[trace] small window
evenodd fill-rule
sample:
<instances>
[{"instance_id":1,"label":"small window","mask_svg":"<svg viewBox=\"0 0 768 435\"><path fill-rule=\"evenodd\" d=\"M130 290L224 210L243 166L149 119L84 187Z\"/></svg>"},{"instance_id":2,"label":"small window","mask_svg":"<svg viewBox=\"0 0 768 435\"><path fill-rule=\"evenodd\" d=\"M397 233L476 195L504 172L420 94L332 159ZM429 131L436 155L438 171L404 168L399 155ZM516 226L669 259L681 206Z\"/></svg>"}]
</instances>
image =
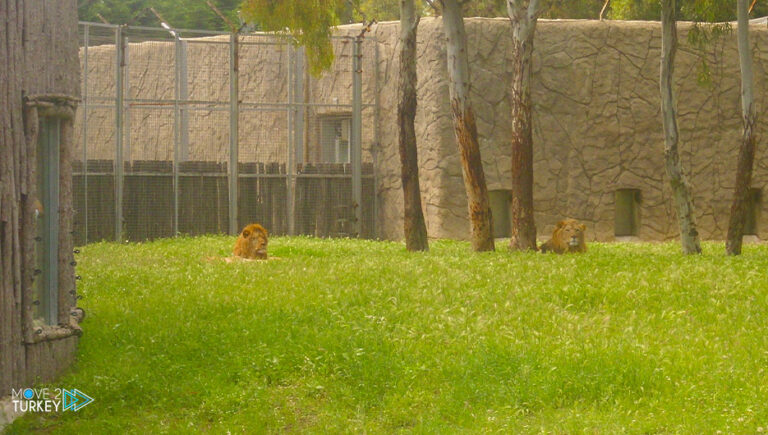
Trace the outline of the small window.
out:
<instances>
[{"instance_id":1,"label":"small window","mask_svg":"<svg viewBox=\"0 0 768 435\"><path fill-rule=\"evenodd\" d=\"M757 188L751 188L748 193L743 234L746 235L757 235L761 198L761 189Z\"/></svg>"},{"instance_id":2,"label":"small window","mask_svg":"<svg viewBox=\"0 0 768 435\"><path fill-rule=\"evenodd\" d=\"M510 237L509 205L511 192L510 190L491 190L489 193L490 206L493 220L493 225L494 237L497 238Z\"/></svg>"},{"instance_id":3,"label":"small window","mask_svg":"<svg viewBox=\"0 0 768 435\"><path fill-rule=\"evenodd\" d=\"M60 119L42 117L40 121L36 161L36 176L37 198L34 204L35 210L35 279L36 317L42 319L46 324L53 325L58 323L58 247L59 225L58 211L59 207L59 173Z\"/></svg>"},{"instance_id":4,"label":"small window","mask_svg":"<svg viewBox=\"0 0 768 435\"><path fill-rule=\"evenodd\" d=\"M614 225L615 231L615 236L620 237L633 236L637 236L639 225L639 212L640 190L636 189L620 189L615 192L615 221Z\"/></svg>"},{"instance_id":5,"label":"small window","mask_svg":"<svg viewBox=\"0 0 768 435\"><path fill-rule=\"evenodd\" d=\"M350 163L350 138L351 116L343 116L333 116L325 117L320 120L320 124L321 144L323 152L323 161L329 163Z\"/></svg>"}]
</instances>

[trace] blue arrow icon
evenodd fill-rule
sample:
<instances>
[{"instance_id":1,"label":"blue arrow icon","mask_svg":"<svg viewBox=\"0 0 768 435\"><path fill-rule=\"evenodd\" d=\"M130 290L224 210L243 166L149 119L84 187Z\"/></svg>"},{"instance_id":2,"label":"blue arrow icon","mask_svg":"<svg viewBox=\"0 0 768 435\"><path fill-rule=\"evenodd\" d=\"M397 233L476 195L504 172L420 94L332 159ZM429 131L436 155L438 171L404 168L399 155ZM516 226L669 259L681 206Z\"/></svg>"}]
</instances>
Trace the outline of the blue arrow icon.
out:
<instances>
[{"instance_id":1,"label":"blue arrow icon","mask_svg":"<svg viewBox=\"0 0 768 435\"><path fill-rule=\"evenodd\" d=\"M62 390L63 396L63 411L69 410L78 411L85 406L89 404L95 400L77 389L69 390Z\"/></svg>"}]
</instances>

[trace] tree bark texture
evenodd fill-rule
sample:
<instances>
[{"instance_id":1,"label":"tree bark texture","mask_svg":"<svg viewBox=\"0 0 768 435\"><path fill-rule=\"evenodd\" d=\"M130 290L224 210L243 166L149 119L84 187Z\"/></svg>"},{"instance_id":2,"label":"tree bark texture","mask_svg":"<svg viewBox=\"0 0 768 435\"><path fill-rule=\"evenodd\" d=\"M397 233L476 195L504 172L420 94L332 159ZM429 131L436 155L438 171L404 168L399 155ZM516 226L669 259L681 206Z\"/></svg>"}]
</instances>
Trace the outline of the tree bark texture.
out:
<instances>
[{"instance_id":1,"label":"tree bark texture","mask_svg":"<svg viewBox=\"0 0 768 435\"><path fill-rule=\"evenodd\" d=\"M399 152L401 164L401 176L404 199L404 232L407 251L428 251L427 231L422 207L419 180L417 146L414 121L416 113L417 103L416 40L418 23L420 18L415 14L413 0L400 0L401 28L400 43L399 94L399 100L397 109Z\"/></svg>"},{"instance_id":2,"label":"tree bark texture","mask_svg":"<svg viewBox=\"0 0 768 435\"><path fill-rule=\"evenodd\" d=\"M459 146L463 177L468 199L469 216L471 228L471 243L474 251L490 251L495 250L489 196L480 153L475 116L469 99L470 91L470 83L465 31L461 7L457 0L443 0L443 24L446 40L447 63L449 76L449 90L454 132Z\"/></svg>"},{"instance_id":3,"label":"tree bark texture","mask_svg":"<svg viewBox=\"0 0 768 435\"><path fill-rule=\"evenodd\" d=\"M27 165L21 162L26 159L26 145L24 134L22 111L22 96L24 69L22 46L23 32L23 4L10 0L1 0L0 5L0 21L3 25L0 36L0 121L0 214L0 396L6 396L19 378L23 379L25 372L23 352L18 351L22 333L22 299L21 218L22 194L28 195L28 184L31 180Z\"/></svg>"},{"instance_id":4,"label":"tree bark texture","mask_svg":"<svg viewBox=\"0 0 768 435\"><path fill-rule=\"evenodd\" d=\"M510 250L537 250L533 200L533 147L532 124L532 106L530 89L531 73L531 65L538 10L538 0L533 0L529 2L508 0L507 7L512 29L513 76L511 90L512 131L511 152L512 194L510 208Z\"/></svg>"},{"instance_id":5,"label":"tree bark texture","mask_svg":"<svg viewBox=\"0 0 768 435\"><path fill-rule=\"evenodd\" d=\"M665 165L672 189L675 202L680 230L682 250L684 254L693 254L702 253L696 223L690 186L680 160L678 148L679 136L676 115L676 103L672 86L677 40L675 12L675 0L662 0L662 53L660 71L660 81L661 103L665 141Z\"/></svg>"},{"instance_id":6,"label":"tree bark texture","mask_svg":"<svg viewBox=\"0 0 768 435\"><path fill-rule=\"evenodd\" d=\"M754 132L756 121L754 103L752 57L749 39L749 31L748 8L747 0L737 0L737 11L738 27L737 31L738 45L741 73L741 90L743 130L736 171L735 188L730 214L726 243L726 251L728 255L737 255L741 253L749 189L750 189L754 161L756 140Z\"/></svg>"},{"instance_id":7,"label":"tree bark texture","mask_svg":"<svg viewBox=\"0 0 768 435\"><path fill-rule=\"evenodd\" d=\"M80 90L77 19L77 2L73 0L43 0L32 2L13 0L0 0L0 112L0 397L10 394L12 388L28 386L37 381L48 382L71 362L77 341L70 320L69 312L75 301L71 230L73 218L71 168L74 110ZM41 116L61 117L60 208L43 212L59 213L59 325L49 325L49 330L69 332L69 336L58 334L52 342L40 339L47 331L39 328L35 341L32 322L35 299L35 237L34 206L37 199L36 160L39 120Z\"/></svg>"}]
</instances>

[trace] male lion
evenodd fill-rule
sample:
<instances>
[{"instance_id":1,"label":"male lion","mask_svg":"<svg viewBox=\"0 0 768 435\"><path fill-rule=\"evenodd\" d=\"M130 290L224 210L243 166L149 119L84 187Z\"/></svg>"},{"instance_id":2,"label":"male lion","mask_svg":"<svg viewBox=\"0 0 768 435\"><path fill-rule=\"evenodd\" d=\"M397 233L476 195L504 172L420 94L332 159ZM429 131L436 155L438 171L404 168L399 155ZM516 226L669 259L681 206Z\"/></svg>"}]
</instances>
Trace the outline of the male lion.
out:
<instances>
[{"instance_id":1,"label":"male lion","mask_svg":"<svg viewBox=\"0 0 768 435\"><path fill-rule=\"evenodd\" d=\"M268 232L265 228L258 224L249 224L241 232L236 241L233 251L233 256L249 259L267 259Z\"/></svg>"},{"instance_id":2,"label":"male lion","mask_svg":"<svg viewBox=\"0 0 768 435\"><path fill-rule=\"evenodd\" d=\"M586 252L587 249L584 237L586 226L573 219L566 219L558 222L553 232L552 238L540 246L542 253L550 252L554 252L558 254L573 252Z\"/></svg>"}]
</instances>

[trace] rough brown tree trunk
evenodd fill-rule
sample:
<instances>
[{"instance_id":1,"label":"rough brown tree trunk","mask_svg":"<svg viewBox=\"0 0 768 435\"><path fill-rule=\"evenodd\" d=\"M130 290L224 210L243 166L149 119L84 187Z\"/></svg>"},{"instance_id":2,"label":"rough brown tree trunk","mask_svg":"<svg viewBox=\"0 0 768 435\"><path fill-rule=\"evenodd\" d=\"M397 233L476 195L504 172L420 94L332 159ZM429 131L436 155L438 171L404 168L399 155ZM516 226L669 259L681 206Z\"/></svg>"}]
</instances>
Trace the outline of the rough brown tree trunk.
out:
<instances>
[{"instance_id":1,"label":"rough brown tree trunk","mask_svg":"<svg viewBox=\"0 0 768 435\"><path fill-rule=\"evenodd\" d=\"M750 189L755 151L755 140L754 130L756 121L754 104L753 87L752 57L749 41L749 28L747 0L737 0L738 28L737 32L742 84L741 88L743 132L740 147L736 175L734 196L731 208L726 244L726 251L728 255L737 255L741 254L744 227L749 189Z\"/></svg>"},{"instance_id":2,"label":"rough brown tree trunk","mask_svg":"<svg viewBox=\"0 0 768 435\"><path fill-rule=\"evenodd\" d=\"M29 386L36 382L47 382L71 361L76 343L76 331L69 323L69 310L75 302L74 263L72 255L72 207L71 154L73 145L72 122L80 87L79 72L77 18L77 2L73 0L42 0L31 2L0 0L0 120L0 397L10 394L12 389ZM59 210L43 210L43 213L60 213L59 240L59 273L58 292L59 308L57 323L38 328L33 322L35 302L39 300L34 285L36 267L34 241L37 236L33 216L38 197L36 172L37 168L38 123L42 115L60 119L64 125L59 145L61 152L60 173L65 179L60 180ZM44 340L53 333L59 333L57 341Z\"/></svg>"},{"instance_id":3,"label":"rough brown tree trunk","mask_svg":"<svg viewBox=\"0 0 768 435\"><path fill-rule=\"evenodd\" d=\"M400 20L401 32L400 41L399 98L397 112L399 140L399 152L401 163L401 177L404 196L404 232L407 251L424 251L428 250L427 232L422 208L419 181L417 147L414 122L416 113L417 102L416 43L417 29L420 17L415 14L413 0L400 0Z\"/></svg>"},{"instance_id":4,"label":"rough brown tree trunk","mask_svg":"<svg viewBox=\"0 0 768 435\"><path fill-rule=\"evenodd\" d=\"M513 76L511 90L512 132L511 152L512 172L512 195L510 207L510 250L536 250L536 228L534 219L533 196L533 150L532 127L532 108L530 90L531 64L538 11L538 0L507 0L507 9L512 27Z\"/></svg>"},{"instance_id":5,"label":"rough brown tree trunk","mask_svg":"<svg viewBox=\"0 0 768 435\"><path fill-rule=\"evenodd\" d=\"M680 229L682 250L684 254L694 254L701 253L701 249L694 212L694 207L688 182L680 161L678 149L678 130L676 116L676 104L672 86L677 40L675 10L675 0L662 0L662 53L660 71L660 86L663 123L665 138L665 152L666 172L669 177L674 196Z\"/></svg>"},{"instance_id":6,"label":"rough brown tree trunk","mask_svg":"<svg viewBox=\"0 0 768 435\"><path fill-rule=\"evenodd\" d=\"M26 151L23 123L22 95L24 71L23 44L22 46L24 3L10 0L0 0L0 23L4 23L0 32L0 104L0 397L10 394L10 387L18 387L25 374L25 361L21 346L22 340L22 281L27 286L23 280L22 235L21 223L22 217L22 195L32 181L27 166L23 161Z\"/></svg>"},{"instance_id":7,"label":"rough brown tree trunk","mask_svg":"<svg viewBox=\"0 0 768 435\"><path fill-rule=\"evenodd\" d=\"M475 116L469 99L470 91L470 84L465 31L461 6L457 0L443 0L443 24L446 41L447 61L449 76L449 89L454 131L459 146L464 183L468 199L469 216L471 227L471 243L474 251L490 251L495 250L489 198L479 146Z\"/></svg>"}]
</instances>

